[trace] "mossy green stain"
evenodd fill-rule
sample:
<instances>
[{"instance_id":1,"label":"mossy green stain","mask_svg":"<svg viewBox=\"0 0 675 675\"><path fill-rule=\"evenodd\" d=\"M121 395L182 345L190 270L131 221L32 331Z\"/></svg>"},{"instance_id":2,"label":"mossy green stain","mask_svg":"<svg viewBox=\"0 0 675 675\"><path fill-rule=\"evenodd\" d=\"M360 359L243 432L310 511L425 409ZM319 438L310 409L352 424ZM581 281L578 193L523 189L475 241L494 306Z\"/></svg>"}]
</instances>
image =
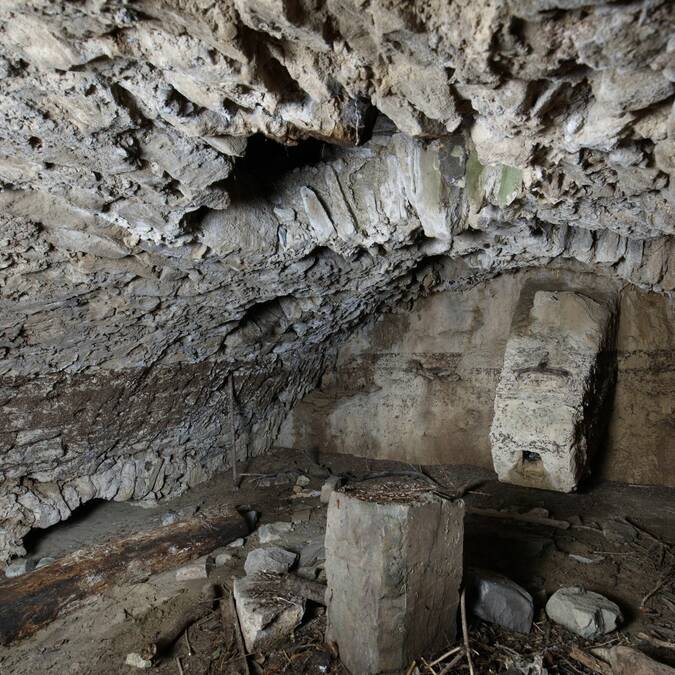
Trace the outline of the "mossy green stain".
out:
<instances>
[{"instance_id":1,"label":"mossy green stain","mask_svg":"<svg viewBox=\"0 0 675 675\"><path fill-rule=\"evenodd\" d=\"M470 206L474 211L478 211L481 207L483 202L484 192L481 179L484 167L479 160L474 146L471 142L469 145L469 153L466 165L466 188Z\"/></svg>"},{"instance_id":2,"label":"mossy green stain","mask_svg":"<svg viewBox=\"0 0 675 675\"><path fill-rule=\"evenodd\" d=\"M522 185L522 170L511 166L503 165L501 173L500 184L497 196L497 202L499 207L503 208L512 202L518 192L520 192Z\"/></svg>"}]
</instances>

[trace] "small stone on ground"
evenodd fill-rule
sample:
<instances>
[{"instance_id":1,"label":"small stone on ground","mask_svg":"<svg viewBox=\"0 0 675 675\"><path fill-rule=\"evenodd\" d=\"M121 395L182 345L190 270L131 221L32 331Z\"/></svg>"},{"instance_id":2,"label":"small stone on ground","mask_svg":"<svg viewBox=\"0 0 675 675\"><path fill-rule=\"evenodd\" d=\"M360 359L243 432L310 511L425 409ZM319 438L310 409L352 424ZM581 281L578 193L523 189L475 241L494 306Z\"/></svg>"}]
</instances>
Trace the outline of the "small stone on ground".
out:
<instances>
[{"instance_id":1,"label":"small stone on ground","mask_svg":"<svg viewBox=\"0 0 675 675\"><path fill-rule=\"evenodd\" d=\"M546 605L546 612L549 618L562 626L586 639L591 639L610 632L616 629L623 619L620 608L613 602L601 595L578 587L569 587L558 590L551 596Z\"/></svg>"},{"instance_id":2,"label":"small stone on ground","mask_svg":"<svg viewBox=\"0 0 675 675\"><path fill-rule=\"evenodd\" d=\"M258 534L260 543L269 543L281 539L283 535L289 533L292 529L292 525L290 522L281 521L273 523L265 524L258 529Z\"/></svg>"},{"instance_id":3,"label":"small stone on ground","mask_svg":"<svg viewBox=\"0 0 675 675\"><path fill-rule=\"evenodd\" d=\"M162 526L168 526L174 524L178 519L178 514L173 511L168 511L162 515L161 522Z\"/></svg>"},{"instance_id":4,"label":"small stone on ground","mask_svg":"<svg viewBox=\"0 0 675 675\"><path fill-rule=\"evenodd\" d=\"M294 564L297 558L297 554L278 547L271 547L251 550L246 559L244 566L247 575L252 575L261 572L287 573Z\"/></svg>"},{"instance_id":5,"label":"small stone on ground","mask_svg":"<svg viewBox=\"0 0 675 675\"><path fill-rule=\"evenodd\" d=\"M151 668L152 664L150 660L143 658L139 653L132 652L127 655L126 660L126 664L133 667L141 669L147 669Z\"/></svg>"},{"instance_id":6,"label":"small stone on ground","mask_svg":"<svg viewBox=\"0 0 675 675\"><path fill-rule=\"evenodd\" d=\"M228 544L229 549L230 548L240 548L244 546L245 542L246 541L242 538L237 538Z\"/></svg>"},{"instance_id":7,"label":"small stone on ground","mask_svg":"<svg viewBox=\"0 0 675 675\"><path fill-rule=\"evenodd\" d=\"M215 554L214 561L215 567L222 567L226 565L234 559L234 557L231 553L222 552Z\"/></svg>"},{"instance_id":8,"label":"small stone on ground","mask_svg":"<svg viewBox=\"0 0 675 675\"><path fill-rule=\"evenodd\" d=\"M176 573L176 581L187 581L199 579L204 579L208 578L208 571L210 560L210 556L204 556L178 569Z\"/></svg>"},{"instance_id":9,"label":"small stone on ground","mask_svg":"<svg viewBox=\"0 0 675 675\"><path fill-rule=\"evenodd\" d=\"M27 559L17 559L7 565L5 569L5 577L11 578L20 576L35 569L35 561Z\"/></svg>"},{"instance_id":10,"label":"small stone on ground","mask_svg":"<svg viewBox=\"0 0 675 675\"><path fill-rule=\"evenodd\" d=\"M508 578L495 573L483 570L473 570L469 576L467 585L470 611L476 616L486 621L497 624L509 630L524 633L529 633L531 628L534 614L534 608L532 596L523 588Z\"/></svg>"}]
</instances>

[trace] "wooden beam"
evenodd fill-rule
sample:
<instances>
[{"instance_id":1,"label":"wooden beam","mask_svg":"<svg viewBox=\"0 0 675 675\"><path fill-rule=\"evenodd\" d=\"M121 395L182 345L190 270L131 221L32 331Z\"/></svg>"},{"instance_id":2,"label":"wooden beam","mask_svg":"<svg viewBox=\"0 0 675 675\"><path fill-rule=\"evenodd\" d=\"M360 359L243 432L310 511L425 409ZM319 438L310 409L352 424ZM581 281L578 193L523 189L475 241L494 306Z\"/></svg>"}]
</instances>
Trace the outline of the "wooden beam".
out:
<instances>
[{"instance_id":1,"label":"wooden beam","mask_svg":"<svg viewBox=\"0 0 675 675\"><path fill-rule=\"evenodd\" d=\"M131 582L141 574L152 574L179 566L249 533L249 529L243 518L235 511L230 509L225 512L206 514L166 526L149 530L107 543L78 551L62 558L51 564L20 577L0 580L0 645L29 636L61 615L70 612L86 597L103 592L111 586Z\"/></svg>"}]
</instances>

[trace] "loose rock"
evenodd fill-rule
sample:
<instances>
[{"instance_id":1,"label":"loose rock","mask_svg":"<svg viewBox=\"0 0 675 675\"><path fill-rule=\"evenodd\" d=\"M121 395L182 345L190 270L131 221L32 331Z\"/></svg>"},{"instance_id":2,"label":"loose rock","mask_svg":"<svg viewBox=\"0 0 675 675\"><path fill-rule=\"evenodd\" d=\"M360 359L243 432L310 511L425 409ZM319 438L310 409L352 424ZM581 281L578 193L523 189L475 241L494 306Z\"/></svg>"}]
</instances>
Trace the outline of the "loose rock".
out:
<instances>
[{"instance_id":1,"label":"loose rock","mask_svg":"<svg viewBox=\"0 0 675 675\"><path fill-rule=\"evenodd\" d=\"M252 575L261 572L266 572L283 573L288 572L295 562L297 558L297 554L278 547L271 547L251 550L246 559L244 566L247 575Z\"/></svg>"},{"instance_id":2,"label":"loose rock","mask_svg":"<svg viewBox=\"0 0 675 675\"><path fill-rule=\"evenodd\" d=\"M234 559L234 557L231 553L222 552L214 555L214 563L215 567L221 567L226 565Z\"/></svg>"},{"instance_id":3,"label":"loose rock","mask_svg":"<svg viewBox=\"0 0 675 675\"><path fill-rule=\"evenodd\" d=\"M481 570L473 570L470 575L467 583L468 591L469 610L476 616L486 621L500 625L509 630L524 633L530 632L534 614L534 607L532 597L526 590L508 578L493 572Z\"/></svg>"},{"instance_id":4,"label":"loose rock","mask_svg":"<svg viewBox=\"0 0 675 675\"><path fill-rule=\"evenodd\" d=\"M267 524L260 527L258 531L258 535L260 543L268 543L279 540L285 534L289 533L293 527L290 522L281 521L273 523Z\"/></svg>"},{"instance_id":5,"label":"loose rock","mask_svg":"<svg viewBox=\"0 0 675 675\"><path fill-rule=\"evenodd\" d=\"M305 600L300 596L286 595L282 600L278 595L278 580L257 575L234 580L233 592L240 625L246 648L249 652L264 651L275 645L291 633L300 622L304 614Z\"/></svg>"},{"instance_id":6,"label":"loose rock","mask_svg":"<svg viewBox=\"0 0 675 675\"><path fill-rule=\"evenodd\" d=\"M139 653L132 652L127 655L126 660L127 665L141 669L147 669L151 668L152 664L150 660L143 658Z\"/></svg>"},{"instance_id":7,"label":"loose rock","mask_svg":"<svg viewBox=\"0 0 675 675\"><path fill-rule=\"evenodd\" d=\"M613 602L601 595L578 587L571 587L557 590L546 603L546 612L549 618L584 638L591 639L610 632L616 629L623 619L620 608Z\"/></svg>"},{"instance_id":8,"label":"loose rock","mask_svg":"<svg viewBox=\"0 0 675 675\"><path fill-rule=\"evenodd\" d=\"M291 518L292 523L306 522L311 519L312 512L313 508L309 506L303 507L301 506L293 511Z\"/></svg>"},{"instance_id":9,"label":"loose rock","mask_svg":"<svg viewBox=\"0 0 675 675\"><path fill-rule=\"evenodd\" d=\"M240 548L244 546L246 541L242 538L237 538L228 544L229 549L230 548Z\"/></svg>"},{"instance_id":10,"label":"loose rock","mask_svg":"<svg viewBox=\"0 0 675 675\"><path fill-rule=\"evenodd\" d=\"M162 515L161 522L162 526L168 526L174 524L178 519L178 514L173 511L169 511Z\"/></svg>"},{"instance_id":11,"label":"loose rock","mask_svg":"<svg viewBox=\"0 0 675 675\"><path fill-rule=\"evenodd\" d=\"M35 561L27 559L16 559L5 567L5 577L12 578L20 576L35 569Z\"/></svg>"},{"instance_id":12,"label":"loose rock","mask_svg":"<svg viewBox=\"0 0 675 675\"><path fill-rule=\"evenodd\" d=\"M208 573L209 569L212 565L212 559L208 556L204 556L178 569L176 573L176 577L177 581L188 581L198 579L204 579L208 578Z\"/></svg>"}]
</instances>

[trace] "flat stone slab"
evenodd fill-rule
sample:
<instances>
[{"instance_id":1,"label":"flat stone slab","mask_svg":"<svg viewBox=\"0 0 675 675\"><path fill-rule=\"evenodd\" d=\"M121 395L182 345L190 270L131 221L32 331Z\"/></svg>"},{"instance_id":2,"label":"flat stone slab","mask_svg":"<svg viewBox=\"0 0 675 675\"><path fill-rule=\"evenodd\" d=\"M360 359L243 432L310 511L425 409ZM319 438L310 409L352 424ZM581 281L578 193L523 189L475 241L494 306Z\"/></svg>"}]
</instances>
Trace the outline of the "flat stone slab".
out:
<instances>
[{"instance_id":1,"label":"flat stone slab","mask_svg":"<svg viewBox=\"0 0 675 675\"><path fill-rule=\"evenodd\" d=\"M207 555L199 558L178 569L176 572L176 581L188 581L200 579L207 579L209 570L213 563L212 558Z\"/></svg>"},{"instance_id":2,"label":"flat stone slab","mask_svg":"<svg viewBox=\"0 0 675 675\"><path fill-rule=\"evenodd\" d=\"M530 633L534 615L534 606L532 596L522 587L505 576L485 570L473 570L468 575L467 586L468 606L471 613L485 621L497 624L509 630L522 633Z\"/></svg>"},{"instance_id":3,"label":"flat stone slab","mask_svg":"<svg viewBox=\"0 0 675 675\"><path fill-rule=\"evenodd\" d=\"M292 523L284 521L278 521L280 522L271 523L260 526L257 532L260 543L264 544L280 540L285 535L292 531L293 527Z\"/></svg>"},{"instance_id":4,"label":"flat stone slab","mask_svg":"<svg viewBox=\"0 0 675 675\"><path fill-rule=\"evenodd\" d=\"M413 659L443 647L455 637L459 588L462 576L463 528L464 506L462 502L445 500L428 492L428 486L407 484L400 481L383 481L347 492L335 490L330 497L325 542L328 610L326 641L337 643L342 661L351 673L359 674L394 673L403 672Z\"/></svg>"},{"instance_id":5,"label":"flat stone slab","mask_svg":"<svg viewBox=\"0 0 675 675\"><path fill-rule=\"evenodd\" d=\"M546 605L546 612L549 618L562 626L586 639L591 639L610 632L616 629L623 619L622 613L618 605L599 594L579 587L568 587L556 591L549 599Z\"/></svg>"},{"instance_id":6,"label":"flat stone slab","mask_svg":"<svg viewBox=\"0 0 675 675\"><path fill-rule=\"evenodd\" d=\"M282 598L279 594L279 579L275 574L260 573L234 580L233 592L240 625L246 648L251 653L268 650L284 640L296 627L303 618L305 607L305 599L287 591Z\"/></svg>"},{"instance_id":7,"label":"flat stone slab","mask_svg":"<svg viewBox=\"0 0 675 675\"><path fill-rule=\"evenodd\" d=\"M261 572L265 572L284 573L288 572L295 563L298 556L294 553L279 547L274 546L267 548L258 548L250 551L244 564L244 568L247 575L251 575Z\"/></svg>"}]
</instances>

